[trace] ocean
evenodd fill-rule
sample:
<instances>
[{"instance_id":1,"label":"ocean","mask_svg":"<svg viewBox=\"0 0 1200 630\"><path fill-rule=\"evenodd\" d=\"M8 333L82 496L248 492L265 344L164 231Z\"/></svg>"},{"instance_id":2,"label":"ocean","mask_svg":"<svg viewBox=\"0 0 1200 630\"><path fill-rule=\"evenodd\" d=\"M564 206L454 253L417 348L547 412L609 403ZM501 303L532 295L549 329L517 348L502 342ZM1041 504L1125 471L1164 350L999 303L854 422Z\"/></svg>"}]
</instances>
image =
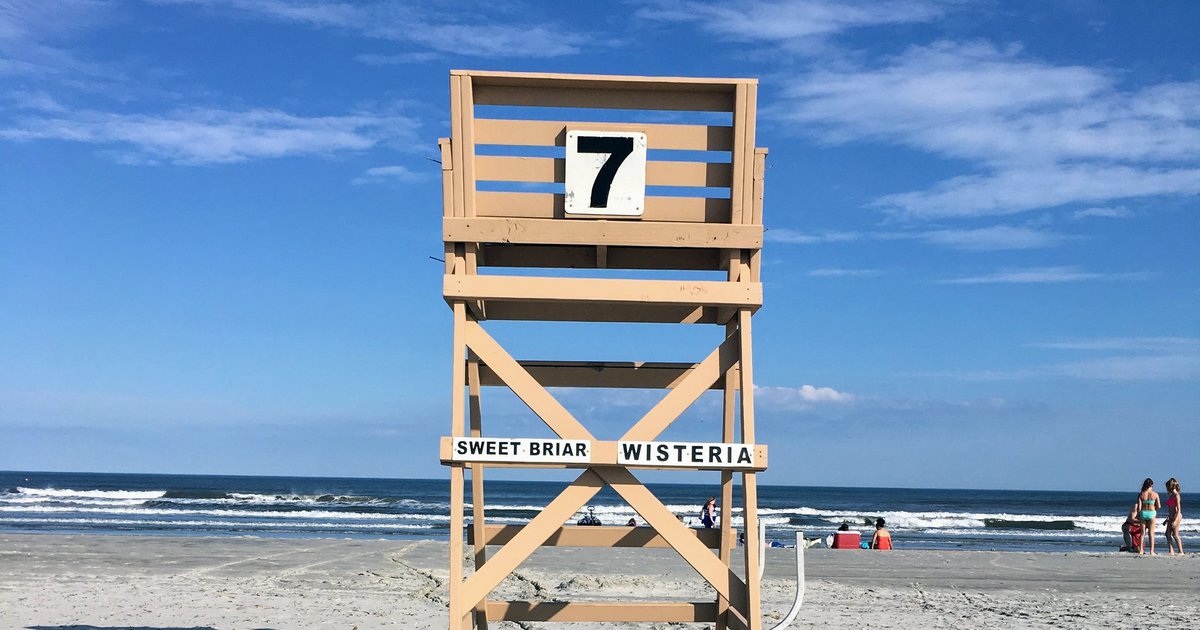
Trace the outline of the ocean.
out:
<instances>
[{"instance_id":1,"label":"ocean","mask_svg":"<svg viewBox=\"0 0 1200 630\"><path fill-rule=\"evenodd\" d=\"M340 538L447 538L449 534L449 484L446 480L72 473L0 471L0 532L28 532L190 536L234 536ZM759 486L759 512L769 540L791 545L799 528L809 537L826 536L844 522L868 535L876 517L886 518L897 548L1085 552L1116 551L1121 543L1120 527L1136 496L1136 488L1123 492L1032 491ZM487 481L485 498L489 523L516 524L527 522L565 486L565 482ZM696 526L700 505L719 489L714 485L648 484L668 508ZM603 524L621 525L638 516L610 489L605 489L589 504ZM1185 546L1200 544L1200 520L1185 517L1181 530ZM1160 521L1157 544L1166 552ZM734 526L740 525L740 507L735 503Z\"/></svg>"}]
</instances>

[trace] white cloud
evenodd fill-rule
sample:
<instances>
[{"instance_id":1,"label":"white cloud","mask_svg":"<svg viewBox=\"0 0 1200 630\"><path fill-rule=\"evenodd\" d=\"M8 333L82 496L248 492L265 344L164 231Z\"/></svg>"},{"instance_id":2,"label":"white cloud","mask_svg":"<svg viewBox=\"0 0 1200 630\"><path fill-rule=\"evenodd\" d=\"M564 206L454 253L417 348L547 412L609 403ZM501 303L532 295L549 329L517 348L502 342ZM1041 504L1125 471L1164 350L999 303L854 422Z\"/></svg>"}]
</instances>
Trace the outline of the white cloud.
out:
<instances>
[{"instance_id":1,"label":"white cloud","mask_svg":"<svg viewBox=\"0 0 1200 630\"><path fill-rule=\"evenodd\" d=\"M1032 347L1067 350L1100 351L1120 350L1129 351L1182 352L1195 354L1200 353L1200 339L1187 337L1117 337L1113 338L1099 338L1064 340L1031 344Z\"/></svg>"},{"instance_id":2,"label":"white cloud","mask_svg":"<svg viewBox=\"0 0 1200 630\"><path fill-rule=\"evenodd\" d=\"M1059 341L1029 344L1033 347L1072 352L1113 353L1106 356L1041 365L1017 370L962 372L938 375L963 380L994 381L1057 378L1126 382L1200 380L1200 339L1184 337L1130 337L1126 338L1100 338Z\"/></svg>"},{"instance_id":3,"label":"white cloud","mask_svg":"<svg viewBox=\"0 0 1200 630\"><path fill-rule=\"evenodd\" d=\"M881 275L884 271L873 269L855 269L828 268L824 269L816 269L808 271L805 275L812 277L865 277Z\"/></svg>"},{"instance_id":4,"label":"white cloud","mask_svg":"<svg viewBox=\"0 0 1200 630\"><path fill-rule=\"evenodd\" d=\"M766 241L799 244L807 244L856 241L865 238L864 234L858 232L840 231L835 231L820 233L807 233L784 228L768 229L763 236Z\"/></svg>"},{"instance_id":5,"label":"white cloud","mask_svg":"<svg viewBox=\"0 0 1200 630\"><path fill-rule=\"evenodd\" d=\"M1088 218L1132 218L1135 214L1124 206L1119 206L1115 207L1091 207L1075 211L1071 215L1072 220L1080 220Z\"/></svg>"},{"instance_id":6,"label":"white cloud","mask_svg":"<svg viewBox=\"0 0 1200 630\"><path fill-rule=\"evenodd\" d=\"M405 65L425 63L436 60L441 56L439 53L426 51L401 54L361 54L356 56L355 60L365 65L372 66Z\"/></svg>"},{"instance_id":7,"label":"white cloud","mask_svg":"<svg viewBox=\"0 0 1200 630\"><path fill-rule=\"evenodd\" d=\"M1055 65L1026 58L1017 46L1001 49L987 43L941 43L910 49L879 67L842 70L821 69L799 77L784 90L784 99L766 109L773 119L805 128L827 142L877 141L899 144L942 157L965 160L979 168L979 173L946 180L929 189L882 196L875 204L892 213L913 218L1001 215L1074 203L1096 203L1133 197L1200 194L1200 83L1166 83L1122 91L1115 72L1092 67Z\"/></svg>"},{"instance_id":8,"label":"white cloud","mask_svg":"<svg viewBox=\"0 0 1200 630\"><path fill-rule=\"evenodd\" d=\"M859 3L827 0L751 1L733 4L722 2L661 2L638 10L637 16L648 20L699 23L702 29L732 40L784 44L829 36L849 29L873 26L928 22L944 13L938 3L914 0L905 2L885 1Z\"/></svg>"},{"instance_id":9,"label":"white cloud","mask_svg":"<svg viewBox=\"0 0 1200 630\"><path fill-rule=\"evenodd\" d=\"M1146 280L1146 273L1122 273L1116 274L1089 272L1073 266L1058 266L1003 270L990 274L940 280L944 284L995 284L999 283L1018 284L1036 284L1110 280Z\"/></svg>"},{"instance_id":10,"label":"white cloud","mask_svg":"<svg viewBox=\"0 0 1200 630\"><path fill-rule=\"evenodd\" d=\"M58 140L94 144L117 152L125 161L166 161L185 164L229 163L252 159L304 155L326 155L346 151L362 151L386 142L409 143L414 140L417 123L413 118L397 115L360 114L341 116L305 117L268 109L237 111L214 109L190 109L159 115L126 114L92 111L82 111L60 116L25 117L0 130L0 138L11 141Z\"/></svg>"},{"instance_id":11,"label":"white cloud","mask_svg":"<svg viewBox=\"0 0 1200 630\"><path fill-rule=\"evenodd\" d=\"M917 237L931 244L942 245L962 250L979 251L1013 250L1047 248L1059 243L1064 237L1055 234L1026 227L999 225L984 228L970 229L946 229L924 232Z\"/></svg>"},{"instance_id":12,"label":"white cloud","mask_svg":"<svg viewBox=\"0 0 1200 630\"><path fill-rule=\"evenodd\" d=\"M415 172L402 165L389 166L369 168L351 182L356 185L402 182L407 183L422 181L428 178L426 174Z\"/></svg>"},{"instance_id":13,"label":"white cloud","mask_svg":"<svg viewBox=\"0 0 1200 630\"><path fill-rule=\"evenodd\" d=\"M798 387L785 387L755 386L755 397L756 403L766 408L797 410L807 409L818 404L836 404L852 402L855 398L849 393L841 392L829 387L820 387L807 384Z\"/></svg>"},{"instance_id":14,"label":"white cloud","mask_svg":"<svg viewBox=\"0 0 1200 630\"><path fill-rule=\"evenodd\" d=\"M1059 164L1035 168L1020 167L1000 170L989 175L962 176L943 181L929 190L885 195L876 200L875 205L914 218L958 217L965 218L983 215L1004 215L1077 202L1092 203L1118 199L1174 194L1185 195L1200 194L1200 168L1161 169L1150 167L1113 166L1090 164L1071 165Z\"/></svg>"},{"instance_id":15,"label":"white cloud","mask_svg":"<svg viewBox=\"0 0 1200 630\"><path fill-rule=\"evenodd\" d=\"M765 234L766 241L804 245L853 242L866 240L877 241L912 240L965 251L994 251L1050 248L1070 237L1026 226L996 225L982 228L860 232L854 231L835 231L808 233L784 228L768 230Z\"/></svg>"},{"instance_id":16,"label":"white cloud","mask_svg":"<svg viewBox=\"0 0 1200 630\"><path fill-rule=\"evenodd\" d=\"M202 5L210 8L227 10L282 22L304 24L312 27L348 31L372 38L414 44L443 53L484 57L502 57L548 58L576 54L588 40L587 36L564 27L538 23L515 23L497 14L477 14L470 6L454 6L438 11L423 3L375 2L350 3L325 0L286 2L279 0L156 0L161 3Z\"/></svg>"}]
</instances>

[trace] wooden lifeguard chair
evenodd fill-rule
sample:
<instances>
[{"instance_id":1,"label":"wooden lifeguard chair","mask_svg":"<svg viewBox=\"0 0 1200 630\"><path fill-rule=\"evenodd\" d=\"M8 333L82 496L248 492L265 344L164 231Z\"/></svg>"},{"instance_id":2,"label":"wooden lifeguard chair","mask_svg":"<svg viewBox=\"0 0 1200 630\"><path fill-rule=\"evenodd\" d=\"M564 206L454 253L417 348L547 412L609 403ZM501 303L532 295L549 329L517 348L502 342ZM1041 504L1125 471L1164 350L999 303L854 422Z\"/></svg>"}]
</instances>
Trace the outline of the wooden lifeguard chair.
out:
<instances>
[{"instance_id":1,"label":"wooden lifeguard chair","mask_svg":"<svg viewBox=\"0 0 1200 630\"><path fill-rule=\"evenodd\" d=\"M760 266L765 149L754 148L757 80L451 71L450 79L452 138L440 140L443 170L445 271L443 296L454 311L451 428L441 442L441 461L451 472L449 629L486 628L489 621L712 622L718 627L761 629L756 474L767 467L766 447L755 443L750 320L762 302ZM540 546L673 547L717 592L707 602L514 602L489 600L488 594ZM485 320L640 322L722 326L724 340L698 364L515 360L484 328ZM565 467L583 472L525 526L488 525L484 508L483 470L488 466ZM599 440L545 388L550 387L653 388L668 390L665 397L615 441ZM637 469L721 470L720 528L705 530L688 528L634 476ZM481 386L507 386L557 435L556 439L485 435L479 402ZM657 442L657 438L686 409L709 389L723 390L722 434L711 442ZM565 524L605 486L610 486L645 520L649 527L579 527ZM731 525L735 474L741 475L745 551L744 575L730 568L738 534ZM632 122L620 119L638 110L705 115L717 123ZM464 580L464 483L470 473L472 521L467 541L474 549L475 572ZM714 271L712 280L661 278L635 272ZM610 122L573 122L539 113L564 109ZM504 275L496 271L510 267L549 269L545 276ZM607 269L606 277L575 277L553 272L568 269Z\"/></svg>"}]
</instances>

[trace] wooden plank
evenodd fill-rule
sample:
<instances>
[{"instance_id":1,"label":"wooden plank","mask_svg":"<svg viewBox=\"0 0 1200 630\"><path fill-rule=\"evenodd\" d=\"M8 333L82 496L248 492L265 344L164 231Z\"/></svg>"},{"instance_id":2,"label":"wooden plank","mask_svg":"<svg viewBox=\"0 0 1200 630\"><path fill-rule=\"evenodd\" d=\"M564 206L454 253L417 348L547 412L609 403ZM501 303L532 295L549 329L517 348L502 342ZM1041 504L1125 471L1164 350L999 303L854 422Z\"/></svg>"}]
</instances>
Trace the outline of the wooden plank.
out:
<instances>
[{"instance_id":1,"label":"wooden plank","mask_svg":"<svg viewBox=\"0 0 1200 630\"><path fill-rule=\"evenodd\" d=\"M656 439L675 419L718 381L734 363L737 359L737 337L729 336L678 385L631 427L626 431L620 440L633 441L647 441Z\"/></svg>"},{"instance_id":2,"label":"wooden plank","mask_svg":"<svg viewBox=\"0 0 1200 630\"><path fill-rule=\"evenodd\" d=\"M768 450L766 445L752 445L754 455L754 465L727 463L708 463L685 465L687 466L646 463L619 463L618 458L619 441L590 440L590 455L587 461L564 463L547 463L541 458L529 456L522 457L516 456L503 463L508 467L529 467L584 468L596 466L621 466L633 469L660 470L717 470L764 471L768 464ZM471 464L483 460L483 456L458 455L452 452L453 446L453 437L443 436L439 442L439 453L441 464L449 465ZM501 466L501 462L487 461L487 465ZM515 437L491 438L497 440L517 439ZM631 437L630 441L648 441ZM697 443L695 444L714 445L717 443Z\"/></svg>"},{"instance_id":3,"label":"wooden plank","mask_svg":"<svg viewBox=\"0 0 1200 630\"><path fill-rule=\"evenodd\" d=\"M733 128L728 126L716 126L673 124L647 124L578 122L534 120L481 119L477 119L475 142L480 145L543 146L565 146L566 130L571 129L590 131L639 131L647 134L647 148L654 149L705 151L731 151L733 147Z\"/></svg>"},{"instance_id":4,"label":"wooden plank","mask_svg":"<svg viewBox=\"0 0 1200 630\"><path fill-rule=\"evenodd\" d=\"M643 485L627 469L615 467L597 467L592 469L606 482L666 540L696 572L731 602L745 602L746 584L695 537L691 535L686 527Z\"/></svg>"},{"instance_id":5,"label":"wooden plank","mask_svg":"<svg viewBox=\"0 0 1200 630\"><path fill-rule=\"evenodd\" d=\"M587 526L563 526L549 536L542 545L546 546L571 547L622 547L663 548L671 546L651 527L606 526L601 527ZM478 540L484 545L504 545L511 541L522 529L523 525L487 525L481 535L468 530L468 542L475 545ZM719 549L721 540L719 530L713 529L689 529L709 549Z\"/></svg>"},{"instance_id":6,"label":"wooden plank","mask_svg":"<svg viewBox=\"0 0 1200 630\"><path fill-rule=\"evenodd\" d=\"M478 360L469 359L467 365L469 432L470 437L481 437L481 380ZM469 465L472 488L472 521L471 530L475 535L467 538L482 537L486 523L484 492L484 465L479 463ZM488 630L488 617L485 602L481 602L475 606L474 612L476 629ZM487 550L485 545L474 545L474 564L476 571L486 563Z\"/></svg>"},{"instance_id":7,"label":"wooden plank","mask_svg":"<svg viewBox=\"0 0 1200 630\"><path fill-rule=\"evenodd\" d=\"M604 487L604 482L594 470L589 469L582 474L516 534L512 540L498 551L492 559L463 583L456 603L452 598L450 609L451 620L465 616L552 534ZM463 532L461 525L453 532ZM457 559L461 565L461 554Z\"/></svg>"},{"instance_id":8,"label":"wooden plank","mask_svg":"<svg viewBox=\"0 0 1200 630\"><path fill-rule=\"evenodd\" d=\"M543 218L567 219L564 210L564 195L551 193L536 193L481 191L476 193L476 216ZM696 197L647 196L641 221L662 221L730 223L730 199ZM605 218L603 214L585 218L571 217L572 220L585 221ZM608 218L631 220L629 216L623 217L613 216Z\"/></svg>"},{"instance_id":9,"label":"wooden plank","mask_svg":"<svg viewBox=\"0 0 1200 630\"><path fill-rule=\"evenodd\" d=\"M754 158L753 199L753 212L751 222L752 224L762 225L763 221L762 217L764 200L764 183L765 177L767 149L763 148L756 148Z\"/></svg>"},{"instance_id":10,"label":"wooden plank","mask_svg":"<svg viewBox=\"0 0 1200 630\"><path fill-rule=\"evenodd\" d=\"M520 365L544 387L671 389L695 369L695 364L685 363L559 361L519 361ZM486 365L479 365L480 384L484 386L499 386L505 383ZM720 379L710 388L721 389L725 386L724 380Z\"/></svg>"},{"instance_id":11,"label":"wooden plank","mask_svg":"<svg viewBox=\"0 0 1200 630\"><path fill-rule=\"evenodd\" d=\"M591 269L598 268L596 249L586 246L520 245L508 244L486 244L481 247L482 260L480 264L487 267L513 267L580 268ZM607 255L607 268L614 269L708 270L713 271L721 269L720 253L711 249L689 248L655 248L610 246Z\"/></svg>"},{"instance_id":12,"label":"wooden plank","mask_svg":"<svg viewBox=\"0 0 1200 630\"><path fill-rule=\"evenodd\" d=\"M487 155L476 157L476 181L495 181L549 183L565 183L565 160L561 158ZM665 186L729 188L733 179L730 163L714 162L665 161L651 160L646 163L646 184L652 186Z\"/></svg>"},{"instance_id":13,"label":"wooden plank","mask_svg":"<svg viewBox=\"0 0 1200 630\"><path fill-rule=\"evenodd\" d=\"M464 574L463 559L464 487L463 466L452 466L450 473L450 531L449 552L450 556L449 579L449 594L451 613L448 627L452 630L464 630L467 626L465 616L470 612L462 607L463 572ZM457 599L459 606L454 605Z\"/></svg>"},{"instance_id":14,"label":"wooden plank","mask_svg":"<svg viewBox=\"0 0 1200 630\"><path fill-rule=\"evenodd\" d=\"M728 369L720 380L723 387L722 422L722 441L730 442L734 441L738 381L740 369ZM720 494L721 518L720 528L722 540L729 541L736 535L732 526L733 486L734 474L730 471L721 471L721 490ZM715 630L726 630L729 626L729 603L726 598L717 596L718 616ZM731 566L732 558L732 545L726 544L720 548L719 557L724 566ZM730 338L737 334L736 324L725 324L726 337ZM730 270L730 279L735 280L736 271Z\"/></svg>"},{"instance_id":15,"label":"wooden plank","mask_svg":"<svg viewBox=\"0 0 1200 630\"><path fill-rule=\"evenodd\" d=\"M687 90L639 87L639 89L620 90L600 85L574 86L569 87L550 85L526 86L502 85L481 82L475 86L475 104L532 107L557 107L611 109L627 109L661 111L684 111L729 112L733 110L734 97L731 91Z\"/></svg>"},{"instance_id":16,"label":"wooden plank","mask_svg":"<svg viewBox=\"0 0 1200 630\"><path fill-rule=\"evenodd\" d=\"M741 308L755 308L762 304L762 283L738 282L585 278L445 275L443 295L447 301L479 299L484 300L587 303L627 303L705 306L733 306Z\"/></svg>"},{"instance_id":17,"label":"wooden plank","mask_svg":"<svg viewBox=\"0 0 1200 630\"><path fill-rule=\"evenodd\" d=\"M707 90L732 89L732 86L741 83L757 84L757 78L724 78L702 77L615 75L496 71L452 69L450 75L473 76L479 84L494 85L527 86L549 85L556 86L569 86L586 85L597 88L626 89L635 89L644 88L690 90L703 89Z\"/></svg>"},{"instance_id":18,"label":"wooden plank","mask_svg":"<svg viewBox=\"0 0 1200 630\"><path fill-rule=\"evenodd\" d=\"M498 375L505 381L513 392L558 435L564 439L593 439L591 433L526 371L476 322L468 322L465 331L465 343L473 351Z\"/></svg>"},{"instance_id":19,"label":"wooden plank","mask_svg":"<svg viewBox=\"0 0 1200 630\"><path fill-rule=\"evenodd\" d=\"M474 164L475 160L474 119L474 101L472 79L464 76L460 88L460 96L462 104L459 114L461 121L461 134L460 141L462 145L461 166L463 173L464 188L462 188L464 217L476 217L476 193Z\"/></svg>"},{"instance_id":20,"label":"wooden plank","mask_svg":"<svg viewBox=\"0 0 1200 630\"><path fill-rule=\"evenodd\" d=\"M731 193L731 223L738 224L743 223L743 210L745 199L745 176L751 167L745 158L747 141L746 134L748 87L744 84L739 84L736 89L735 108L733 114L734 144L731 157L733 178L733 185Z\"/></svg>"},{"instance_id":21,"label":"wooden plank","mask_svg":"<svg viewBox=\"0 0 1200 630\"><path fill-rule=\"evenodd\" d=\"M593 304L518 302L507 302L491 301L488 306L488 315L490 320L602 322L711 324L716 323L717 308L687 305L638 304L605 304L603 308L598 308Z\"/></svg>"},{"instance_id":22,"label":"wooden plank","mask_svg":"<svg viewBox=\"0 0 1200 630\"><path fill-rule=\"evenodd\" d=\"M463 77L452 74L450 78L451 147L452 186L454 191L452 216L461 217L466 216L464 209L464 192L467 186L463 177L464 173L464 154L462 102L462 87ZM470 187L474 188L473 181Z\"/></svg>"},{"instance_id":23,"label":"wooden plank","mask_svg":"<svg viewBox=\"0 0 1200 630\"><path fill-rule=\"evenodd\" d=\"M474 243L558 244L565 245L606 245L681 248L728 248L757 249L763 245L763 226L696 223L608 221L601 222L565 221L550 219L503 218L489 217L464 218L451 217L443 219L443 241Z\"/></svg>"},{"instance_id":24,"label":"wooden plank","mask_svg":"<svg viewBox=\"0 0 1200 630\"><path fill-rule=\"evenodd\" d=\"M710 602L569 602L523 601L491 602L487 603L489 615L495 619L525 622L547 621L560 622L624 622L628 623L647 622L680 623L711 622L716 618L716 607Z\"/></svg>"}]
</instances>

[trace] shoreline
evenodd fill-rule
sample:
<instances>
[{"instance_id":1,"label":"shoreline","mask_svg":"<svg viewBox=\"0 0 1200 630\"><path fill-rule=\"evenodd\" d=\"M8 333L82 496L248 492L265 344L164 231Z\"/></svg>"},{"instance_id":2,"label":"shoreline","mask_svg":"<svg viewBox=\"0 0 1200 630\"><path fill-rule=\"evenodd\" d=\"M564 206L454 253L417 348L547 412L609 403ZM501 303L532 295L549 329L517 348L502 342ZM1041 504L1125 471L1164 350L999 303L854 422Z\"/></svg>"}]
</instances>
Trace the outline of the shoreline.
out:
<instances>
[{"instance_id":1,"label":"shoreline","mask_svg":"<svg viewBox=\"0 0 1200 630\"><path fill-rule=\"evenodd\" d=\"M179 537L41 534L0 534L0 627L25 628L99 627L272 628L445 628L448 543L431 540L296 539L240 537ZM1154 626L1187 629L1199 617L1200 555L1143 557L1122 553L1075 553L899 550L889 551L806 549L806 603L793 627L1067 627L1126 628L1132 615L1153 614ZM713 592L669 549L604 549L542 548L496 590L494 599L583 599L704 600ZM790 608L794 590L794 549L769 549L763 587L764 620L772 625ZM572 623L571 628L647 627ZM563 627L559 624L531 624L538 628ZM495 623L496 628L517 628L515 624Z\"/></svg>"}]
</instances>

